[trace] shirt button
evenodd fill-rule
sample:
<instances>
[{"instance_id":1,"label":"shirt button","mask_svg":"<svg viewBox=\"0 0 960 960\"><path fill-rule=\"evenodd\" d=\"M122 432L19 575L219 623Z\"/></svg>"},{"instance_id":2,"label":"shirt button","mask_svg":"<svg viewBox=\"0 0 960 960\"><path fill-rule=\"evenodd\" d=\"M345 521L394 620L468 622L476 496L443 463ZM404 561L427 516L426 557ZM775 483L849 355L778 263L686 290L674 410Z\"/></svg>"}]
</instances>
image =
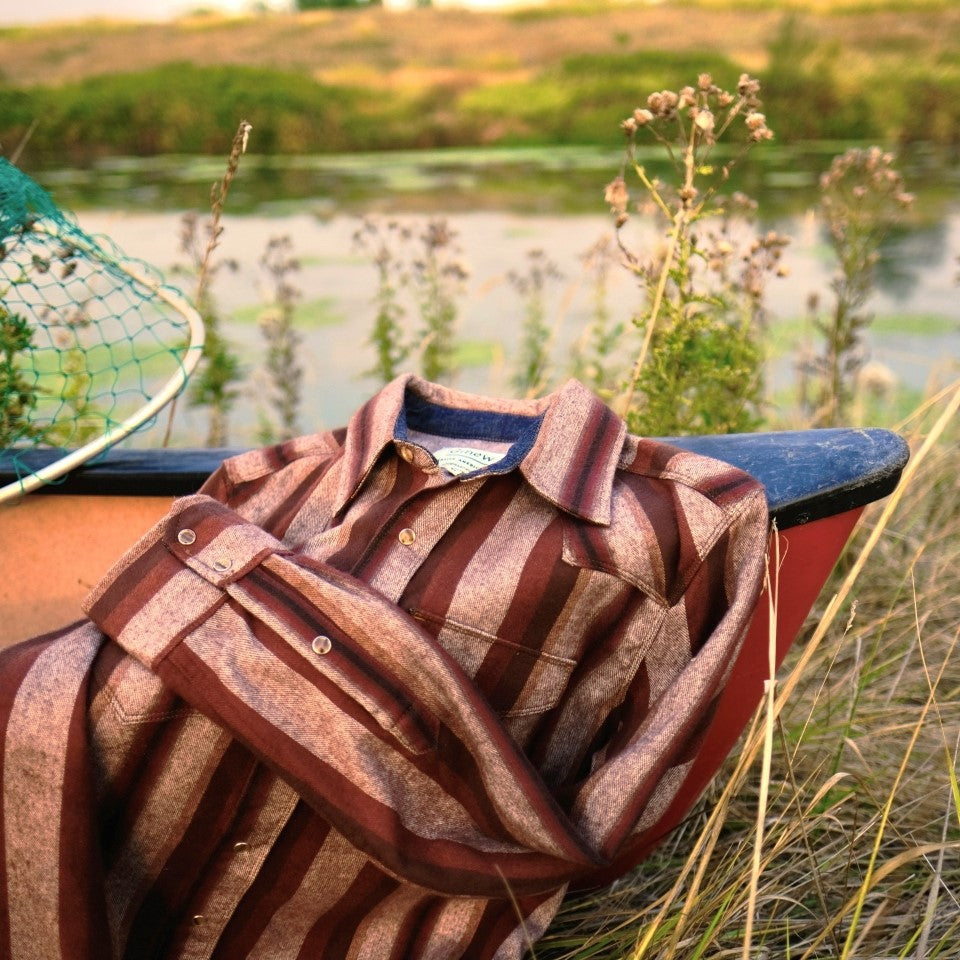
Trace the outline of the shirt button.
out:
<instances>
[{"instance_id":1,"label":"shirt button","mask_svg":"<svg viewBox=\"0 0 960 960\"><path fill-rule=\"evenodd\" d=\"M213 564L214 569L219 572L225 572L231 569L232 565L232 560L217 559Z\"/></svg>"},{"instance_id":2,"label":"shirt button","mask_svg":"<svg viewBox=\"0 0 960 960\"><path fill-rule=\"evenodd\" d=\"M204 923L206 919L204 915L200 914L197 914L192 917L192 921L194 925L200 925Z\"/></svg>"},{"instance_id":3,"label":"shirt button","mask_svg":"<svg viewBox=\"0 0 960 960\"><path fill-rule=\"evenodd\" d=\"M311 646L314 652L319 655L324 655L330 652L332 648L332 642L328 636L321 635L314 638L311 644Z\"/></svg>"},{"instance_id":4,"label":"shirt button","mask_svg":"<svg viewBox=\"0 0 960 960\"><path fill-rule=\"evenodd\" d=\"M398 538L400 543L406 546L410 546L416 541L416 533L411 528L404 528L399 533Z\"/></svg>"},{"instance_id":5,"label":"shirt button","mask_svg":"<svg viewBox=\"0 0 960 960\"><path fill-rule=\"evenodd\" d=\"M238 853L243 853L249 850L249 844L244 841L237 841L233 846L233 850Z\"/></svg>"},{"instance_id":6,"label":"shirt button","mask_svg":"<svg viewBox=\"0 0 960 960\"><path fill-rule=\"evenodd\" d=\"M192 529L186 528L179 531L177 538L180 544L188 546L194 543L197 539L196 534Z\"/></svg>"},{"instance_id":7,"label":"shirt button","mask_svg":"<svg viewBox=\"0 0 960 960\"><path fill-rule=\"evenodd\" d=\"M400 455L405 461L409 463L413 461L414 455L413 451L410 447L404 446L400 448Z\"/></svg>"}]
</instances>

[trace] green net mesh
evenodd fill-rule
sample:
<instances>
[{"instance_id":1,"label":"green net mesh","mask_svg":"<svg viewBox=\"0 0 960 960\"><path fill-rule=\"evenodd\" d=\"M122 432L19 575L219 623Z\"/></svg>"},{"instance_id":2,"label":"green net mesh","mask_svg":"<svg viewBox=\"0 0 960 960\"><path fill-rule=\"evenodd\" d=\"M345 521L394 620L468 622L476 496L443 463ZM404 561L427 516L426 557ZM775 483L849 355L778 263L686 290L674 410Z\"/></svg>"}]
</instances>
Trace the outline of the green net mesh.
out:
<instances>
[{"instance_id":1,"label":"green net mesh","mask_svg":"<svg viewBox=\"0 0 960 960\"><path fill-rule=\"evenodd\" d=\"M20 462L29 473L23 452L39 446L62 448L84 447L99 437L118 439L128 431L129 421L162 393L181 389L198 351L197 317L178 292L165 284L158 272L144 263L127 258L107 238L88 236L37 184L9 162L0 157L0 449L6 464Z\"/></svg>"}]
</instances>

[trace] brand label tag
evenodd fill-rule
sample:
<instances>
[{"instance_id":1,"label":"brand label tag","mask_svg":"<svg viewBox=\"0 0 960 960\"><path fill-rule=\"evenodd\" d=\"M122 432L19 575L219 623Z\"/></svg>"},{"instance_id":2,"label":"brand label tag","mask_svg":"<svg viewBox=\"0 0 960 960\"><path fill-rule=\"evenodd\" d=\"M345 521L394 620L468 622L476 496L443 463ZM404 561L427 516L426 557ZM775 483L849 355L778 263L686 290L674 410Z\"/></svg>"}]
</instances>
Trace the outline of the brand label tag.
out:
<instances>
[{"instance_id":1,"label":"brand label tag","mask_svg":"<svg viewBox=\"0 0 960 960\"><path fill-rule=\"evenodd\" d=\"M440 467L454 476L472 472L495 463L502 459L506 454L466 447L449 447L435 451L434 455Z\"/></svg>"}]
</instances>

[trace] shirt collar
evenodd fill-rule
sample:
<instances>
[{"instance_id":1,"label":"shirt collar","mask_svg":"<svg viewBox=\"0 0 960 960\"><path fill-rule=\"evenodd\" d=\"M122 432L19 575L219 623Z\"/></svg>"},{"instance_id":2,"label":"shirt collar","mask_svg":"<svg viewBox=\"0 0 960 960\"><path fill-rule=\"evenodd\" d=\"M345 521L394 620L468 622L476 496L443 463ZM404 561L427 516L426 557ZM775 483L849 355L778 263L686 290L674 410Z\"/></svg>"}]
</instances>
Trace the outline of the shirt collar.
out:
<instances>
[{"instance_id":1,"label":"shirt collar","mask_svg":"<svg viewBox=\"0 0 960 960\"><path fill-rule=\"evenodd\" d=\"M626 425L579 382L571 380L548 397L530 400L509 400L471 395L406 374L395 379L355 412L347 428L335 509L341 510L360 488L383 451L395 439L408 394L449 408L542 418L535 440L518 466L525 478L542 496L565 511L593 523L609 525L611 516L613 479L626 434Z\"/></svg>"}]
</instances>

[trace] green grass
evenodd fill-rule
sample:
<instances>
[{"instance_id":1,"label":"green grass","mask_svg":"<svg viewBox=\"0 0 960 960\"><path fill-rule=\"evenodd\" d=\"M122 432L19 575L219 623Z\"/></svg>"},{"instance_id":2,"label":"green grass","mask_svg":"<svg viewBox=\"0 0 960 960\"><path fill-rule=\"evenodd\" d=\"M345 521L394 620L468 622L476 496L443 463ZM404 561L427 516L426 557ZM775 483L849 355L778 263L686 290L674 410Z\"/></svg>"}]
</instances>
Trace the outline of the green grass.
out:
<instances>
[{"instance_id":1,"label":"green grass","mask_svg":"<svg viewBox=\"0 0 960 960\"><path fill-rule=\"evenodd\" d=\"M503 354L502 346L494 341L484 340L463 340L458 342L455 351L454 363L457 369L464 369L490 366L501 359Z\"/></svg>"},{"instance_id":2,"label":"green grass","mask_svg":"<svg viewBox=\"0 0 960 960\"><path fill-rule=\"evenodd\" d=\"M58 446L78 446L102 432L106 425L119 423L140 408L179 368L179 352L141 338L72 348L36 347L21 358L29 382L35 384L37 401L29 418L31 423L48 428L41 439L43 443Z\"/></svg>"},{"instance_id":3,"label":"green grass","mask_svg":"<svg viewBox=\"0 0 960 960\"><path fill-rule=\"evenodd\" d=\"M331 298L324 297L296 304L293 315L293 326L299 329L309 330L339 325L346 322L348 318L339 308L336 302ZM229 318L231 322L243 325L258 323L266 308L260 303L239 308L231 312Z\"/></svg>"},{"instance_id":4,"label":"green grass","mask_svg":"<svg viewBox=\"0 0 960 960\"><path fill-rule=\"evenodd\" d=\"M238 116L247 118L257 132L258 149L266 153L345 150L359 133L345 133L346 121L362 109L361 96L354 90L341 87L333 90L295 73L241 66L213 67L176 62L141 72L100 75L60 87L0 88L0 109L6 141L16 142L17 132L25 130L35 116L44 118L31 141L35 150L78 156L108 151L136 155L172 153L222 153L227 132L236 128Z\"/></svg>"},{"instance_id":5,"label":"green grass","mask_svg":"<svg viewBox=\"0 0 960 960\"><path fill-rule=\"evenodd\" d=\"M872 321L870 328L876 334L909 334L919 336L935 336L949 334L957 331L959 324L957 318L938 314L878 314Z\"/></svg>"},{"instance_id":6,"label":"green grass","mask_svg":"<svg viewBox=\"0 0 960 960\"><path fill-rule=\"evenodd\" d=\"M580 2L552 2L542 6L536 5L506 11L505 16L514 23L533 23L558 20L572 16L588 18L598 18L603 16L618 5L608 0L580 0Z\"/></svg>"},{"instance_id":7,"label":"green grass","mask_svg":"<svg viewBox=\"0 0 960 960\"><path fill-rule=\"evenodd\" d=\"M467 91L459 100L458 109L480 126L502 125L504 141L521 143L595 144L614 141L619 124L637 105L638 90L669 87L678 88L695 80L698 72L710 71L722 82L733 83L740 72L734 63L718 55L645 50L638 52L612 52L601 54L581 54L569 57L529 81L487 85Z\"/></svg>"},{"instance_id":8,"label":"green grass","mask_svg":"<svg viewBox=\"0 0 960 960\"><path fill-rule=\"evenodd\" d=\"M958 331L958 322L956 318L940 314L906 314L881 314L874 316L868 330L877 335L910 335L920 337L944 336ZM801 343L812 341L817 335L809 315L776 318L770 325L769 334L766 343L771 357L780 357L793 353Z\"/></svg>"},{"instance_id":9,"label":"green grass","mask_svg":"<svg viewBox=\"0 0 960 960\"><path fill-rule=\"evenodd\" d=\"M132 380L142 377L148 381L153 378L171 376L179 364L178 353L173 349L156 343L141 340L96 344L82 350L86 372L98 382L106 383L118 380L118 389L126 388L125 378ZM38 347L30 351L30 367L41 379L41 384L47 389L55 389L51 382L65 377L64 364L70 350Z\"/></svg>"},{"instance_id":10,"label":"green grass","mask_svg":"<svg viewBox=\"0 0 960 960\"><path fill-rule=\"evenodd\" d=\"M921 389L899 385L888 394L878 395L865 391L859 392L854 402L855 422L861 426L889 428L905 421L924 400L924 393ZM790 385L774 391L770 398L767 413L767 429L796 429L805 427L804 423L798 422L794 413L798 402L796 386Z\"/></svg>"}]
</instances>

